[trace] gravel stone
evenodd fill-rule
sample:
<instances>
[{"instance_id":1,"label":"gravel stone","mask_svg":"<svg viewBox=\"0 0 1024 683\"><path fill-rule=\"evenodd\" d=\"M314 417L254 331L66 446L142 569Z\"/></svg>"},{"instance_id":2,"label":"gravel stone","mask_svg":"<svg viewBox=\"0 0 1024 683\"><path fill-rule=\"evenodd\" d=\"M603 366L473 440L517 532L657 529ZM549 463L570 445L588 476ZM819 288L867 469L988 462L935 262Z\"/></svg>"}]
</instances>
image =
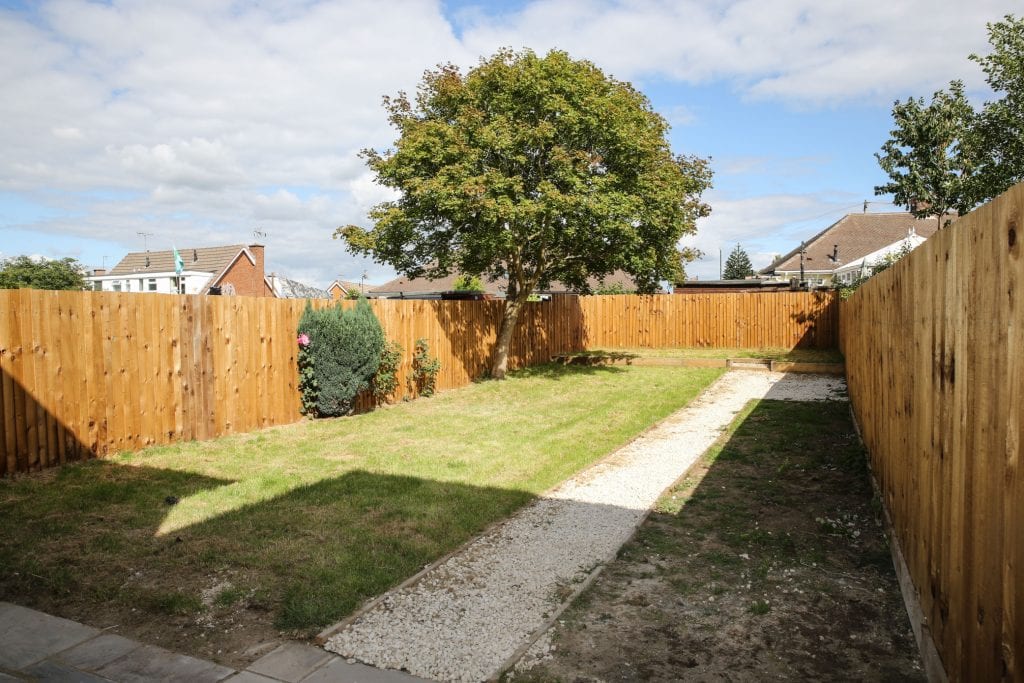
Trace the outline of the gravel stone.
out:
<instances>
[{"instance_id":1,"label":"gravel stone","mask_svg":"<svg viewBox=\"0 0 1024 683\"><path fill-rule=\"evenodd\" d=\"M557 487L404 588L396 589L328 640L324 647L347 658L384 669L403 670L420 677L443 681L482 681L494 676L517 650L531 641L567 604L576 588L600 565L610 560L631 536L661 493L678 479L717 438L749 400L763 398L783 400L845 400L845 382L837 377L734 370L725 374L696 400L612 455ZM529 654L540 658L550 643L541 638Z\"/></svg>"}]
</instances>

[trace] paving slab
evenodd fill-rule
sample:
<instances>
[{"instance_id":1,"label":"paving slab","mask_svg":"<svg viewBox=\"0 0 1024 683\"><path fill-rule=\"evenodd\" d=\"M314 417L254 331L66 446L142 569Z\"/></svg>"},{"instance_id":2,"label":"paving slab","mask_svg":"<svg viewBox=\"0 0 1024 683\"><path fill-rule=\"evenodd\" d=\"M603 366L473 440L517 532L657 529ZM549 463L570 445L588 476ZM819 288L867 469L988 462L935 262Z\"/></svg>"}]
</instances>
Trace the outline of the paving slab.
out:
<instances>
[{"instance_id":1,"label":"paving slab","mask_svg":"<svg viewBox=\"0 0 1024 683\"><path fill-rule=\"evenodd\" d=\"M110 683L109 679L99 677L72 667L50 660L45 661L35 664L23 670L33 680L44 681L48 683Z\"/></svg>"},{"instance_id":2,"label":"paving slab","mask_svg":"<svg viewBox=\"0 0 1024 683\"><path fill-rule=\"evenodd\" d=\"M99 675L123 683L142 683L152 681L162 681L170 683L216 683L234 674L235 670L207 661L175 653L154 646L145 645L95 671Z\"/></svg>"},{"instance_id":3,"label":"paving slab","mask_svg":"<svg viewBox=\"0 0 1024 683\"><path fill-rule=\"evenodd\" d=\"M2 603L0 611L0 642L3 646L0 650L0 667L12 670L19 670L94 637L99 634L99 630L71 621L9 603Z\"/></svg>"},{"instance_id":4,"label":"paving slab","mask_svg":"<svg viewBox=\"0 0 1024 683\"><path fill-rule=\"evenodd\" d=\"M288 683L297 683L323 665L333 656L322 649L299 643L284 643L250 665L246 670L275 678Z\"/></svg>"},{"instance_id":5,"label":"paving slab","mask_svg":"<svg viewBox=\"0 0 1024 683\"><path fill-rule=\"evenodd\" d=\"M307 677L302 679L301 683L411 683L425 680L400 671L379 669L361 664L350 664L340 657L334 657L327 665L320 668Z\"/></svg>"},{"instance_id":6,"label":"paving slab","mask_svg":"<svg viewBox=\"0 0 1024 683\"><path fill-rule=\"evenodd\" d=\"M55 655L54 659L66 665L85 671L95 671L141 647L140 643L115 634L105 633Z\"/></svg>"}]
</instances>

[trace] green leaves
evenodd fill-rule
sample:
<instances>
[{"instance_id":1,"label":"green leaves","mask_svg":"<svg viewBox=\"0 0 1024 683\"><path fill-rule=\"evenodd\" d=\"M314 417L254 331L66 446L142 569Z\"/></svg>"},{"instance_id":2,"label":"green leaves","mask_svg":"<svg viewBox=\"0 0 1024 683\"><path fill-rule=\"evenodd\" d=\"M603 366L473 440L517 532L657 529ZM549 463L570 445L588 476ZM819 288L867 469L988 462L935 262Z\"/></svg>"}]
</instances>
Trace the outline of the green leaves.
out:
<instances>
[{"instance_id":1,"label":"green leaves","mask_svg":"<svg viewBox=\"0 0 1024 683\"><path fill-rule=\"evenodd\" d=\"M0 289L12 289L27 288L47 290L86 290L83 267L74 259L69 257L58 260L43 260L37 261L28 256L23 255L0 261Z\"/></svg>"},{"instance_id":2,"label":"green leaves","mask_svg":"<svg viewBox=\"0 0 1024 683\"><path fill-rule=\"evenodd\" d=\"M307 304L299 323L298 331L301 339L304 334L308 341L304 346L300 341L298 360L299 370L299 387L302 399L303 413L315 417L344 415L351 411L358 393L368 387L380 364L384 343L382 328L365 298L361 298L353 309L344 310L339 306L317 310Z\"/></svg>"},{"instance_id":3,"label":"green leaves","mask_svg":"<svg viewBox=\"0 0 1024 683\"><path fill-rule=\"evenodd\" d=\"M1000 99L987 103L977 112L966 99L962 81L951 81L949 89L936 92L929 103L918 97L895 103L892 112L894 128L876 159L891 181L874 189L876 194L892 193L895 203L908 207L917 217L942 216L951 211L966 213L979 204L996 196L1024 178L1024 21L1007 14L1003 21L988 25L992 53L986 56L971 55L970 59L980 64L993 91L1005 95Z\"/></svg>"},{"instance_id":4,"label":"green leaves","mask_svg":"<svg viewBox=\"0 0 1024 683\"><path fill-rule=\"evenodd\" d=\"M529 50L518 53L505 49L464 75L451 64L426 73L412 105L404 93L384 103L400 135L392 150L364 154L380 183L400 191L401 198L377 206L369 213L375 227L365 231L350 226L336 232L354 253L367 254L404 272L418 271L436 277L455 271L519 278L520 289L527 292L540 282L558 279L584 287L586 278L631 266L645 281L667 276L666 266L680 236L695 231L695 219L709 210L698 199L711 180L705 160L673 156L665 139L668 124L650 108L649 100L630 86L606 76L590 62L573 60L558 50L541 57Z\"/></svg>"},{"instance_id":5,"label":"green leaves","mask_svg":"<svg viewBox=\"0 0 1024 683\"><path fill-rule=\"evenodd\" d=\"M412 102L404 93L384 101L390 120L400 134L392 149L382 152L367 150L363 156L379 182L400 192L399 199L377 205L370 212L371 230L348 226L335 231L353 253L368 255L406 275L439 278L455 272L480 274L490 279L509 277L509 296L522 303L537 287L556 280L586 292L588 276L601 277L620 268L633 275L641 292L650 292L679 272L676 244L683 235L695 232L695 219L710 212L699 196L710 187L711 172L705 159L674 155L666 141L667 122L652 110L648 99L628 84L608 77L590 62L572 60L565 52L553 51L542 57L527 49L518 53L505 48L464 75L452 64L426 72ZM515 324L514 315L502 325Z\"/></svg>"}]
</instances>

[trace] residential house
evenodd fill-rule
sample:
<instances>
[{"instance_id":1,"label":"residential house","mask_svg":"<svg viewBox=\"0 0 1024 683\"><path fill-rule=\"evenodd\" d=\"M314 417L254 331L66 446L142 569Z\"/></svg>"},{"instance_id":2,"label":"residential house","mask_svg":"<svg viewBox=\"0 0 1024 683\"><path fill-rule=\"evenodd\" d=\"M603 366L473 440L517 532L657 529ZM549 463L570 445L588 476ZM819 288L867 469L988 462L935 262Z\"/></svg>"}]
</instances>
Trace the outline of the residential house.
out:
<instances>
[{"instance_id":1,"label":"residential house","mask_svg":"<svg viewBox=\"0 0 1024 683\"><path fill-rule=\"evenodd\" d=\"M342 299L346 299L359 294L368 294L369 290L375 286L364 282L358 282L343 280L335 280L328 286L326 291L330 294L330 298L337 300Z\"/></svg>"},{"instance_id":2,"label":"residential house","mask_svg":"<svg viewBox=\"0 0 1024 683\"><path fill-rule=\"evenodd\" d=\"M913 249L937 231L939 222L934 219L920 220L909 213L861 213L846 215L804 243L778 259L757 274L770 281L798 281L811 288L828 287L838 283L851 281L858 274L886 255L900 250L907 244Z\"/></svg>"},{"instance_id":3,"label":"residential house","mask_svg":"<svg viewBox=\"0 0 1024 683\"><path fill-rule=\"evenodd\" d=\"M454 292L457 273L443 278L435 279L398 277L386 283L368 290L367 296L373 298L438 299L444 298L446 293ZM589 283L592 289L617 285L626 291L636 290L636 285L629 275L619 270L605 277L602 281L597 278L590 278ZM504 299L508 285L508 279L503 277L491 281L481 277L486 297ZM547 288L539 289L534 293L544 298L549 298L553 295L561 295L574 293L567 285L556 281L551 283Z\"/></svg>"}]
</instances>

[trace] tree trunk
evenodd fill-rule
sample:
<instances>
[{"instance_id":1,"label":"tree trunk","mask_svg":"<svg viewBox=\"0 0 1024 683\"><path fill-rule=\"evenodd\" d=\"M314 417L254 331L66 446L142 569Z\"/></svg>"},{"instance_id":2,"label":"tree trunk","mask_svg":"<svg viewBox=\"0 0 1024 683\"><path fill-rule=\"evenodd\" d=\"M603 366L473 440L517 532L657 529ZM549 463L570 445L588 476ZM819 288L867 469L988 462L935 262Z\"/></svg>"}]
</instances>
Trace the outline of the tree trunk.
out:
<instances>
[{"instance_id":1,"label":"tree trunk","mask_svg":"<svg viewBox=\"0 0 1024 683\"><path fill-rule=\"evenodd\" d=\"M506 300L501 326L498 333L497 340L492 361L491 378L500 380L505 378L507 370L508 360L512 339L520 311L529 293L528 288L524 297L519 291L513 300Z\"/></svg>"}]
</instances>

